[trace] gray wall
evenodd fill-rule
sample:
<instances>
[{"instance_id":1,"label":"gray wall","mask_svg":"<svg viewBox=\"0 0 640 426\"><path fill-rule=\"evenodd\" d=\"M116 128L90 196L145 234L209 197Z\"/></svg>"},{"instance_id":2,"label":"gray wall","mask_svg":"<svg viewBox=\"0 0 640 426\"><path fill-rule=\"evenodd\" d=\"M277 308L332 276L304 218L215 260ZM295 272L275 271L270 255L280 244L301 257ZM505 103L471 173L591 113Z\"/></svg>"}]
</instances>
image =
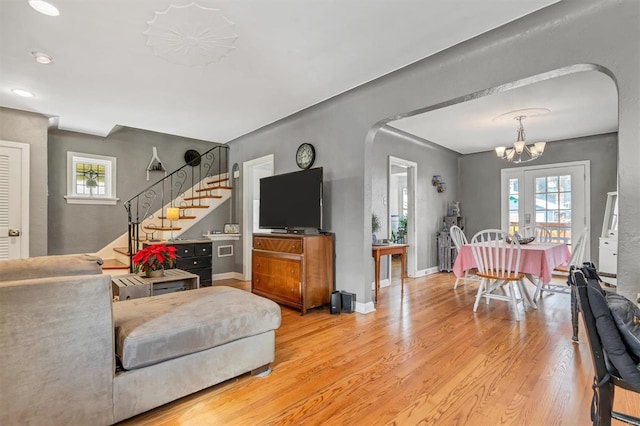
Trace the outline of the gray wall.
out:
<instances>
[{"instance_id":1,"label":"gray wall","mask_svg":"<svg viewBox=\"0 0 640 426\"><path fill-rule=\"evenodd\" d=\"M48 228L47 209L47 136L48 119L42 115L0 107L0 139L8 141L30 144L30 183L29 202L30 206L29 217L29 253L30 257L47 255Z\"/></svg>"},{"instance_id":2,"label":"gray wall","mask_svg":"<svg viewBox=\"0 0 640 426\"><path fill-rule=\"evenodd\" d=\"M374 125L384 119L428 107L484 90L576 64L599 64L615 79L619 92L619 195L620 223L619 292L631 298L635 297L640 285L635 277L640 276L640 265L636 260L640 255L640 162L639 79L640 2L633 0L590 0L561 2L428 58L231 142L232 161L238 163L272 153L276 159L276 173L294 170L293 156L298 143L305 141L316 145L319 165L324 166L329 186L326 202L328 210L328 228L336 233L337 287L357 293L358 301L371 301L371 258L370 254L373 168L372 146L375 133ZM472 206L463 205L463 213L469 216Z\"/></svg>"},{"instance_id":3,"label":"gray wall","mask_svg":"<svg viewBox=\"0 0 640 426\"><path fill-rule=\"evenodd\" d=\"M161 172L150 172L150 180L146 181L146 169L152 156L152 146L157 147L159 157L170 172L185 164L184 154L187 149L194 149L201 153L213 147L213 143L130 128L121 128L106 137L101 137L59 130L49 132L48 178L49 184L49 214L48 225L49 235L48 254L67 254L97 251L112 241L127 230L127 214L123 206L123 202L164 176ZM64 197L67 193L67 155L68 151L117 157L117 196L119 200L116 205L93 205L67 204ZM190 230L185 237L193 236L202 237L200 231L223 226L212 221L218 216L212 216L204 219L198 224L196 229ZM229 216L228 207L215 214Z\"/></svg>"},{"instance_id":4,"label":"gray wall","mask_svg":"<svg viewBox=\"0 0 640 426\"><path fill-rule=\"evenodd\" d=\"M590 160L590 199L591 203L589 228L591 235L590 245L591 249L591 260L598 264L598 239L602 228L607 192L616 191L617 171L617 133L547 143L544 155L533 163L527 163L519 165L511 164L496 159L495 151L462 156L459 161L459 168L461 187L461 206L473 206L473 211L466 214L467 234L469 238L482 229L501 227L500 192L501 169L586 160Z\"/></svg>"},{"instance_id":5,"label":"gray wall","mask_svg":"<svg viewBox=\"0 0 640 426\"><path fill-rule=\"evenodd\" d=\"M418 174L417 179L416 200L417 216L416 220L417 240L417 270L423 270L438 266L437 253L436 232L441 230L443 217L447 214L450 203L458 200L458 162L459 154L429 142L395 129L385 127L376 133L372 148L372 207L381 219L380 238L390 238L387 234L389 213L388 204L383 201L388 195L388 169L389 155L417 163ZM448 188L445 193L438 193L432 182L433 175L441 175ZM387 276L385 271L383 278Z\"/></svg>"}]
</instances>

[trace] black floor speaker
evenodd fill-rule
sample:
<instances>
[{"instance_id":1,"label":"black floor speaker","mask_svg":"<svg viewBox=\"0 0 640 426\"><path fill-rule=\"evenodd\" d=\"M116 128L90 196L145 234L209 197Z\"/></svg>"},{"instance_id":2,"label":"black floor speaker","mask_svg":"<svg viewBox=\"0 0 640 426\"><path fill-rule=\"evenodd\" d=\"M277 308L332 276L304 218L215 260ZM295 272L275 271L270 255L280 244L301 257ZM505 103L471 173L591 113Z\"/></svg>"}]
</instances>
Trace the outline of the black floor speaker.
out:
<instances>
[{"instance_id":1,"label":"black floor speaker","mask_svg":"<svg viewBox=\"0 0 640 426\"><path fill-rule=\"evenodd\" d=\"M330 302L330 313L333 314L340 314L340 313L342 309L342 299L341 294L339 291L335 291L331 293Z\"/></svg>"},{"instance_id":2,"label":"black floor speaker","mask_svg":"<svg viewBox=\"0 0 640 426\"><path fill-rule=\"evenodd\" d=\"M343 291L341 291L341 299L342 311L346 313L351 313L355 312L356 306L355 308L356 302L356 294Z\"/></svg>"}]
</instances>

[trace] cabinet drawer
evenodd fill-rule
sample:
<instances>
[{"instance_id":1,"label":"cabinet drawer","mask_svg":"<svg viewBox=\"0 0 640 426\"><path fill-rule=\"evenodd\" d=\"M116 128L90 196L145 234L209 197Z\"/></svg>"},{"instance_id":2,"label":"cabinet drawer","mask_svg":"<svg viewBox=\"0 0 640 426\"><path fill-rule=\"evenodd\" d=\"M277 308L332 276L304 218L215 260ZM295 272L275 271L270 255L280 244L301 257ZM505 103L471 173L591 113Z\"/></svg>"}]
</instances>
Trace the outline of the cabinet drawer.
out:
<instances>
[{"instance_id":1,"label":"cabinet drawer","mask_svg":"<svg viewBox=\"0 0 640 426\"><path fill-rule=\"evenodd\" d=\"M178 258L176 261L176 268L191 271L200 268L211 268L212 264L212 261L210 257L193 257L189 258Z\"/></svg>"},{"instance_id":2,"label":"cabinet drawer","mask_svg":"<svg viewBox=\"0 0 640 426\"><path fill-rule=\"evenodd\" d=\"M599 248L602 249L609 249L616 250L617 248L617 239L607 238L600 238L599 241Z\"/></svg>"},{"instance_id":3,"label":"cabinet drawer","mask_svg":"<svg viewBox=\"0 0 640 426\"><path fill-rule=\"evenodd\" d=\"M253 262L252 283L253 289L279 297L299 304L301 300L300 290L301 276L301 262L293 260L272 258L257 256L254 253Z\"/></svg>"},{"instance_id":4,"label":"cabinet drawer","mask_svg":"<svg viewBox=\"0 0 640 426\"><path fill-rule=\"evenodd\" d=\"M265 275L258 273L254 273L252 277L252 284L253 290L269 294L296 303L301 303L299 281L295 280L290 277L282 276Z\"/></svg>"},{"instance_id":5,"label":"cabinet drawer","mask_svg":"<svg viewBox=\"0 0 640 426\"><path fill-rule=\"evenodd\" d=\"M212 252L212 245L213 244L210 243L206 244L198 244L194 245L194 250L195 256L202 257L211 256Z\"/></svg>"},{"instance_id":6,"label":"cabinet drawer","mask_svg":"<svg viewBox=\"0 0 640 426\"><path fill-rule=\"evenodd\" d=\"M193 257L195 254L195 246L192 244L180 244L178 245L172 245L177 248L176 249L176 255L178 258Z\"/></svg>"},{"instance_id":7,"label":"cabinet drawer","mask_svg":"<svg viewBox=\"0 0 640 426\"><path fill-rule=\"evenodd\" d=\"M298 254L302 254L302 240L295 238L276 238L254 237L253 246L254 249L271 251Z\"/></svg>"}]
</instances>

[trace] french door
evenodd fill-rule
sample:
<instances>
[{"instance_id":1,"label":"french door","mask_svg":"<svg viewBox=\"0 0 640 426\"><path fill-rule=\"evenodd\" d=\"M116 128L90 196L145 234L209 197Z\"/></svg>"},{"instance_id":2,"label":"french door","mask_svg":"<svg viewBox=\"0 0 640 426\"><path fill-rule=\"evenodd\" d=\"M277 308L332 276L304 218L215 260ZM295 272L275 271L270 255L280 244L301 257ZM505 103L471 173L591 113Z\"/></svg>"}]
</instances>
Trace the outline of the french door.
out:
<instances>
[{"instance_id":1,"label":"french door","mask_svg":"<svg viewBox=\"0 0 640 426\"><path fill-rule=\"evenodd\" d=\"M505 169L501 172L502 188L501 216L502 228L510 232L523 234L525 228L544 227L549 231L552 241L571 245L584 232L589 222L589 161L577 162ZM586 252L589 253L588 234Z\"/></svg>"}]
</instances>

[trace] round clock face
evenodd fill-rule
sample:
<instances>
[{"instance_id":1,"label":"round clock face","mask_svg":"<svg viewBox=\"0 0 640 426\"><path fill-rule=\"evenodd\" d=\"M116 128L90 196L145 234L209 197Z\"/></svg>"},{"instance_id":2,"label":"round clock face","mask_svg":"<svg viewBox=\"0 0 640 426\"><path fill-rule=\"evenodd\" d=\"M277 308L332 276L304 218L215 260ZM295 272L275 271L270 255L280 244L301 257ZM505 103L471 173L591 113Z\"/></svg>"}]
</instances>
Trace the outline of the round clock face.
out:
<instances>
[{"instance_id":1,"label":"round clock face","mask_svg":"<svg viewBox=\"0 0 640 426\"><path fill-rule=\"evenodd\" d=\"M314 146L308 143L302 143L298 148L296 154L296 162L299 167L303 169L307 169L312 166L315 160L315 151Z\"/></svg>"}]
</instances>

